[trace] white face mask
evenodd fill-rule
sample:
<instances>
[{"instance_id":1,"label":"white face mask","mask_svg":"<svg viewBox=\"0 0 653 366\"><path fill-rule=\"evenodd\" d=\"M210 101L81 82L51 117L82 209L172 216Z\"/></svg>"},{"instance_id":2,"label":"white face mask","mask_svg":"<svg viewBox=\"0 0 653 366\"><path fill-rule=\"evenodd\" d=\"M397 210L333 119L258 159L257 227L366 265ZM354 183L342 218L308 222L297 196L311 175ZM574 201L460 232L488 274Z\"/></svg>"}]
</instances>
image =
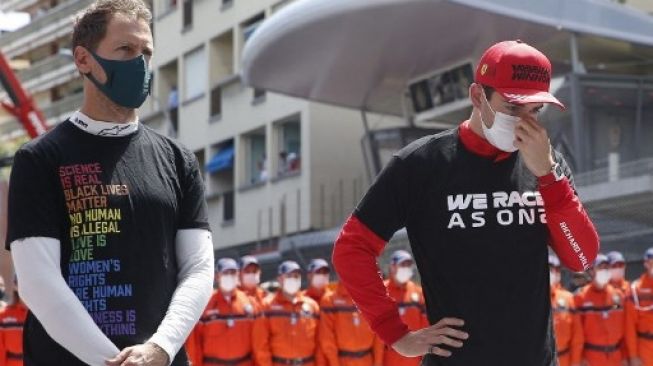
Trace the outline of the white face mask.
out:
<instances>
[{"instance_id":1,"label":"white face mask","mask_svg":"<svg viewBox=\"0 0 653 366\"><path fill-rule=\"evenodd\" d=\"M495 112L490 105L485 96L485 93L483 92L484 99L488 107L494 115L494 122L491 128L488 128L485 122L481 119L483 133L490 144L503 151L508 152L513 152L519 150L514 145L516 125L520 119L519 117L507 115L501 112Z\"/></svg>"},{"instance_id":2,"label":"white face mask","mask_svg":"<svg viewBox=\"0 0 653 366\"><path fill-rule=\"evenodd\" d=\"M613 268L611 269L610 270L611 276L611 280L615 281L619 281L623 279L625 276L625 268Z\"/></svg>"},{"instance_id":3,"label":"white face mask","mask_svg":"<svg viewBox=\"0 0 653 366\"><path fill-rule=\"evenodd\" d=\"M413 271L412 267L399 267L396 272L395 276L395 280L399 283L402 284L406 283L411 279L413 275Z\"/></svg>"},{"instance_id":4,"label":"white face mask","mask_svg":"<svg viewBox=\"0 0 653 366\"><path fill-rule=\"evenodd\" d=\"M605 269L601 270L597 270L596 273L595 278L594 280L597 285L601 287L605 286L610 280L611 276L611 274L609 269Z\"/></svg>"},{"instance_id":5,"label":"white face mask","mask_svg":"<svg viewBox=\"0 0 653 366\"><path fill-rule=\"evenodd\" d=\"M329 279L329 275L325 274L313 274L311 283L312 287L319 289L322 289L328 285Z\"/></svg>"},{"instance_id":6,"label":"white face mask","mask_svg":"<svg viewBox=\"0 0 653 366\"><path fill-rule=\"evenodd\" d=\"M301 279L299 278L285 278L283 282L283 290L286 294L290 295L294 295L300 290L301 286Z\"/></svg>"},{"instance_id":7,"label":"white face mask","mask_svg":"<svg viewBox=\"0 0 653 366\"><path fill-rule=\"evenodd\" d=\"M257 286L260 282L260 272L255 272L257 273L246 273L242 275L242 279L244 287L251 288Z\"/></svg>"},{"instance_id":8,"label":"white face mask","mask_svg":"<svg viewBox=\"0 0 653 366\"><path fill-rule=\"evenodd\" d=\"M222 275L219 280L219 286L221 291L227 293L233 291L236 287L238 283L237 276L235 275Z\"/></svg>"},{"instance_id":9,"label":"white face mask","mask_svg":"<svg viewBox=\"0 0 653 366\"><path fill-rule=\"evenodd\" d=\"M560 273L556 271L550 271L550 286L552 287L558 285L560 282Z\"/></svg>"}]
</instances>

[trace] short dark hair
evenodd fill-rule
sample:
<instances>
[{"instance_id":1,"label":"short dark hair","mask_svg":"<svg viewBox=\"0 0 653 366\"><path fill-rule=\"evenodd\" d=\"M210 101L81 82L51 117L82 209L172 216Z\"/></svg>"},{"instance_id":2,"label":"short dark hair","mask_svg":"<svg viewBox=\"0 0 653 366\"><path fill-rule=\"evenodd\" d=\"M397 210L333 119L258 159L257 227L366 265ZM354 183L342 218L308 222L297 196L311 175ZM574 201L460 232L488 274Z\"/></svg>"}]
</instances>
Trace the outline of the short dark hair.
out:
<instances>
[{"instance_id":1,"label":"short dark hair","mask_svg":"<svg viewBox=\"0 0 653 366\"><path fill-rule=\"evenodd\" d=\"M76 21L74 26L72 38L72 48L73 52L78 45L92 51L96 51L99 44L106 34L108 24L112 16L118 13L144 20L150 25L152 18L151 11L143 0L98 0L87 9L83 13Z\"/></svg>"}]
</instances>

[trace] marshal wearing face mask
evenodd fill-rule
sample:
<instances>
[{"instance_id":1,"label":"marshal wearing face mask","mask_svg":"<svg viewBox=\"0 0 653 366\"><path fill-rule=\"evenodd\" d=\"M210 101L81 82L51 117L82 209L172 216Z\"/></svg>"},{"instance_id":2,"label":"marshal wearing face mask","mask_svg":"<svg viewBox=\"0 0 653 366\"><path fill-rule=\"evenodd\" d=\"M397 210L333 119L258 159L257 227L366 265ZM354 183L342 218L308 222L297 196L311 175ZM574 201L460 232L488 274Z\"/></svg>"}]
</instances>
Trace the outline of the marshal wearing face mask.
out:
<instances>
[{"instance_id":1,"label":"marshal wearing face mask","mask_svg":"<svg viewBox=\"0 0 653 366\"><path fill-rule=\"evenodd\" d=\"M306 271L308 272L307 276L309 284L305 294L315 300L319 304L321 300L329 291L327 287L329 284L329 279L331 270L328 262L322 258L316 258L311 260Z\"/></svg>"},{"instance_id":2,"label":"marshal wearing face mask","mask_svg":"<svg viewBox=\"0 0 653 366\"><path fill-rule=\"evenodd\" d=\"M612 251L607 254L609 263L611 276L610 284L621 291L625 296L629 293L631 284L626 278L626 262L625 258L621 252L616 251Z\"/></svg>"},{"instance_id":3,"label":"marshal wearing face mask","mask_svg":"<svg viewBox=\"0 0 653 366\"><path fill-rule=\"evenodd\" d=\"M625 341L628 352L630 365L637 366L645 366L653 364L653 295L653 253L653 247L646 249L643 258L644 269L640 276L633 281L629 288L629 297L626 302L625 306L626 316L626 328Z\"/></svg>"},{"instance_id":4,"label":"marshal wearing face mask","mask_svg":"<svg viewBox=\"0 0 653 366\"><path fill-rule=\"evenodd\" d=\"M599 248L598 234L575 192L571 171L563 155L552 149L546 128L538 118L545 105L564 108L563 104L549 91L553 70L548 58L535 48L519 40L499 42L487 49L478 60L474 83L469 86L469 100L473 107L470 117L454 129L420 139L396 153L376 179L343 227L334 248L333 263L340 279L376 333L397 353L413 357L424 356L423 366L501 365L506 366L552 366L556 361L550 309L548 254L550 248L565 266L574 271L584 271L590 268ZM378 274L377 259L394 233L405 227L426 300L426 310L430 326L419 330L412 329L401 319L401 307L386 293ZM409 269L400 269L391 280L400 283L410 277Z\"/></svg>"},{"instance_id":5,"label":"marshal wearing face mask","mask_svg":"<svg viewBox=\"0 0 653 366\"><path fill-rule=\"evenodd\" d=\"M624 352L623 344L625 340L625 318L624 307L626 299L621 291L610 285L611 274L608 257L599 253L593 265L593 281L578 291L575 299L576 311L580 315L583 327L584 341L582 357L584 364L591 366L620 366L627 360L627 356Z\"/></svg>"},{"instance_id":6,"label":"marshal wearing face mask","mask_svg":"<svg viewBox=\"0 0 653 366\"><path fill-rule=\"evenodd\" d=\"M581 319L577 311L573 295L562 286L560 282L561 277L560 270L560 260L554 255L549 255L550 285L550 292L551 306L553 313L553 321L557 355L558 366L575 366L580 364L583 350L583 332Z\"/></svg>"},{"instance_id":7,"label":"marshal wearing face mask","mask_svg":"<svg viewBox=\"0 0 653 366\"><path fill-rule=\"evenodd\" d=\"M217 364L225 363L230 360L240 366L253 366L252 347L251 339L254 320L257 316L257 306L254 300L241 291L237 289L239 268L238 262L231 258L220 258L216 264L216 274L217 290L213 294L197 325L187 340L185 347L192 365Z\"/></svg>"},{"instance_id":8,"label":"marshal wearing face mask","mask_svg":"<svg viewBox=\"0 0 653 366\"><path fill-rule=\"evenodd\" d=\"M428 321L426 317L424 299L422 291L422 287L413 281L414 273L414 260L412 255L406 250L397 250L391 254L388 274L388 278L385 282L389 296L395 300L398 306L399 315L404 323L412 330L416 330L428 326ZM384 354L383 366L418 366L421 362L421 357L415 357L411 358L405 357L392 349L387 349Z\"/></svg>"},{"instance_id":9,"label":"marshal wearing face mask","mask_svg":"<svg viewBox=\"0 0 653 366\"><path fill-rule=\"evenodd\" d=\"M320 316L319 305L312 299L301 291L302 277L302 270L298 263L291 261L283 261L278 268L278 280L280 287L277 293L265 299L262 306L262 312L255 322L253 333L253 352L256 364L261 365L323 365L324 357L319 347L318 336L318 325Z\"/></svg>"},{"instance_id":10,"label":"marshal wearing face mask","mask_svg":"<svg viewBox=\"0 0 653 366\"><path fill-rule=\"evenodd\" d=\"M260 287L261 271L260 265L258 261L254 256L247 255L242 257L240 261L241 265L240 285L240 289L253 299L260 307L267 293Z\"/></svg>"}]
</instances>

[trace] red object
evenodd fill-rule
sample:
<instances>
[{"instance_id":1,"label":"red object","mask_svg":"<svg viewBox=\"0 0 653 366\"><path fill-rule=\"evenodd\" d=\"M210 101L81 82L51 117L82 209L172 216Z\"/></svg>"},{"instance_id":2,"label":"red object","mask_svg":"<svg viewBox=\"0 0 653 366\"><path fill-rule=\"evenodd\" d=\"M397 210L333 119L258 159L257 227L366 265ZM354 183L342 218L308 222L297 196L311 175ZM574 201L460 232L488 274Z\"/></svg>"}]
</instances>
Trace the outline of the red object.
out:
<instances>
[{"instance_id":1,"label":"red object","mask_svg":"<svg viewBox=\"0 0 653 366\"><path fill-rule=\"evenodd\" d=\"M579 365L581 361L584 341L583 328L581 318L576 309L573 295L559 284L551 287L551 304L558 357L559 366Z\"/></svg>"},{"instance_id":2,"label":"red object","mask_svg":"<svg viewBox=\"0 0 653 366\"><path fill-rule=\"evenodd\" d=\"M328 288L324 288L320 290L312 286L308 286L310 287L304 291L303 294L311 298L319 304L324 296L331 292Z\"/></svg>"},{"instance_id":3,"label":"red object","mask_svg":"<svg viewBox=\"0 0 653 366\"><path fill-rule=\"evenodd\" d=\"M23 354L23 328L28 310L21 301L16 304L10 305L0 311L0 365L7 366L23 366L22 358Z\"/></svg>"},{"instance_id":4,"label":"red object","mask_svg":"<svg viewBox=\"0 0 653 366\"><path fill-rule=\"evenodd\" d=\"M326 360L319 346L318 330L320 313L319 306L314 300L300 293L291 300L287 298L280 291L268 298L264 301L260 314L254 322L252 338L252 347L255 358L255 363L259 366L272 366L298 364L314 366L326 366Z\"/></svg>"},{"instance_id":5,"label":"red object","mask_svg":"<svg viewBox=\"0 0 653 366\"><path fill-rule=\"evenodd\" d=\"M412 281L410 281L403 286L399 286L392 280L385 281L389 296L393 298L399 307L399 311L402 321L408 326L410 330L416 330L428 327L429 323L425 313L425 302L421 287ZM420 366L422 358L418 357L409 358L401 355L390 347L384 354L383 366Z\"/></svg>"},{"instance_id":6,"label":"red object","mask_svg":"<svg viewBox=\"0 0 653 366\"><path fill-rule=\"evenodd\" d=\"M467 149L484 158L492 159L496 162L501 161L510 157L512 153L503 151L487 142L484 138L476 134L471 128L470 121L467 120L460 125L459 132L460 140Z\"/></svg>"},{"instance_id":7,"label":"red object","mask_svg":"<svg viewBox=\"0 0 653 366\"><path fill-rule=\"evenodd\" d=\"M346 222L336 241L333 254L333 262L340 278L371 327L387 345L391 345L409 332L408 326L401 320L396 303L387 294L376 260L381 254L386 243L353 215ZM599 236L580 201L566 178L553 184L540 188L547 220L547 226L551 234L551 246L565 266L574 271L582 271L590 267L599 250ZM464 146L475 154L497 160L505 157L486 141L475 135L464 122L460 130L460 137Z\"/></svg>"},{"instance_id":8,"label":"red object","mask_svg":"<svg viewBox=\"0 0 653 366\"><path fill-rule=\"evenodd\" d=\"M583 327L584 343L583 358L588 366L621 366L628 357L622 344L625 335L624 302L621 292L610 285L600 289L592 283L579 290L575 297L576 310L580 315Z\"/></svg>"},{"instance_id":9,"label":"red object","mask_svg":"<svg viewBox=\"0 0 653 366\"><path fill-rule=\"evenodd\" d=\"M209 366L215 364L232 362L241 366L254 366L252 350L252 333L254 321L258 315L257 305L243 292L235 290L230 297L226 298L220 290L214 292L198 323L186 342L187 352L194 366Z\"/></svg>"},{"instance_id":10,"label":"red object","mask_svg":"<svg viewBox=\"0 0 653 366\"><path fill-rule=\"evenodd\" d=\"M556 178L552 171L551 172L547 174L538 178L538 182L541 188L542 187L552 184L556 182Z\"/></svg>"},{"instance_id":11,"label":"red object","mask_svg":"<svg viewBox=\"0 0 653 366\"><path fill-rule=\"evenodd\" d=\"M521 41L505 41L495 44L485 51L478 64L475 78L476 82L493 88L511 103L523 104L528 103L553 103L564 109L564 105L549 92L552 69L551 63L545 55L533 47Z\"/></svg>"},{"instance_id":12,"label":"red object","mask_svg":"<svg viewBox=\"0 0 653 366\"><path fill-rule=\"evenodd\" d=\"M31 138L34 138L46 132L47 128L46 121L42 113L36 106L32 98L23 87L4 56L0 51L0 82L8 94L13 104L9 104L1 100L0 105L19 120Z\"/></svg>"},{"instance_id":13,"label":"red object","mask_svg":"<svg viewBox=\"0 0 653 366\"><path fill-rule=\"evenodd\" d=\"M323 297L320 306L320 318L318 336L319 342L329 366L381 366L383 358L384 345L373 332L366 321L362 319L359 312L349 294L342 284L338 284L337 288ZM350 353L348 356L342 351Z\"/></svg>"},{"instance_id":14,"label":"red object","mask_svg":"<svg viewBox=\"0 0 653 366\"><path fill-rule=\"evenodd\" d=\"M630 358L638 357L642 361L644 365L649 365L653 364L653 340L650 339L653 334L653 293L653 278L644 272L639 279L635 280L629 293L625 305L625 341L628 354Z\"/></svg>"},{"instance_id":15,"label":"red object","mask_svg":"<svg viewBox=\"0 0 653 366\"><path fill-rule=\"evenodd\" d=\"M544 205L547 221L547 226L551 235L550 245L559 258L563 265L574 271L583 271L590 268L599 251L599 240L598 233L566 177L559 181L539 189Z\"/></svg>"},{"instance_id":16,"label":"red object","mask_svg":"<svg viewBox=\"0 0 653 366\"><path fill-rule=\"evenodd\" d=\"M568 268L574 271L582 271L589 269L599 250L599 239L597 231L568 181L565 177L562 180L545 185L540 184L539 190L544 202L544 207L547 219L547 226L551 234L551 246L563 264ZM464 121L459 128L460 139L465 148L478 155L498 161L508 158L511 154L498 149L472 131L469 121Z\"/></svg>"},{"instance_id":17,"label":"red object","mask_svg":"<svg viewBox=\"0 0 653 366\"><path fill-rule=\"evenodd\" d=\"M353 215L346 222L336 241L332 258L334 266L341 280L372 329L386 345L391 345L408 333L409 329L400 317L397 305L393 299L388 295L382 276L377 266L376 259L381 253L385 245L385 241L379 237Z\"/></svg>"}]
</instances>

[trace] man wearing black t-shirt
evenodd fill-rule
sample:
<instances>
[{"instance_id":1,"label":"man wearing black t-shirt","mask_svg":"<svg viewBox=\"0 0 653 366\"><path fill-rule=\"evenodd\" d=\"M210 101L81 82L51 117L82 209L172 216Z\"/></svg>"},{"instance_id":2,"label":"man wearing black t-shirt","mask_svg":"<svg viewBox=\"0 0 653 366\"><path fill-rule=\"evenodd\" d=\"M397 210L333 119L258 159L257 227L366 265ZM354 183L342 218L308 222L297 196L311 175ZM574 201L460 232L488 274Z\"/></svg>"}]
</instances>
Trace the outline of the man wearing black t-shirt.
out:
<instances>
[{"instance_id":1,"label":"man wearing black t-shirt","mask_svg":"<svg viewBox=\"0 0 653 366\"><path fill-rule=\"evenodd\" d=\"M334 248L333 261L340 278L374 331L400 354L410 357L425 355L423 366L550 366L555 364L555 343L553 337L549 294L548 245L557 253L563 264L575 271L588 269L599 249L598 235L574 191L572 175L563 157L552 149L546 131L537 121L537 114L546 102L564 107L549 91L552 70L549 60L538 50L520 41L505 41L490 47L478 63L475 80L468 90L473 109L471 117L455 129L418 140L397 153L377 178L341 231ZM430 327L410 332L400 318L396 303L387 295L375 261L394 233L402 227L406 228L422 283Z\"/></svg>"},{"instance_id":2,"label":"man wearing black t-shirt","mask_svg":"<svg viewBox=\"0 0 653 366\"><path fill-rule=\"evenodd\" d=\"M151 78L150 61L153 51L149 8L140 0L98 0L78 19L73 32L74 61L84 79L84 103L79 111L43 136L28 143L17 152L10 181L7 247L11 250L17 274L21 281L21 295L30 310L25 327L24 364L28 366L127 365L188 365L185 352L179 352L211 296L213 275L213 246L208 224L202 177L194 153L138 123L137 111L149 94Z\"/></svg>"}]
</instances>

